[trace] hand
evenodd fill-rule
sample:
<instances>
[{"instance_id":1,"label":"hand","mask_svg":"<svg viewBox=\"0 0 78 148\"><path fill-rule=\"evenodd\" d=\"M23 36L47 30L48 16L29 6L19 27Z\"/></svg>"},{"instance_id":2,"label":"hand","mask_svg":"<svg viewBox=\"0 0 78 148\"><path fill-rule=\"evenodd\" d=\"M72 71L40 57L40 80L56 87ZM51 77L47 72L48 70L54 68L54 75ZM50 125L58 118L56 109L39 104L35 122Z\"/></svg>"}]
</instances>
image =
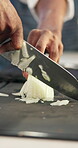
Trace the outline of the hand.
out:
<instances>
[{"instance_id":1,"label":"hand","mask_svg":"<svg viewBox=\"0 0 78 148\"><path fill-rule=\"evenodd\" d=\"M0 53L6 52L7 51L16 49L17 50L21 48L22 47L23 39L23 31L22 24L21 20L12 4L11 4L10 0L1 0L0 3L0 43L1 43L6 40L6 39L11 38L11 42L10 42L7 44L0 47Z\"/></svg>"},{"instance_id":2,"label":"hand","mask_svg":"<svg viewBox=\"0 0 78 148\"><path fill-rule=\"evenodd\" d=\"M59 62L59 60L63 52L63 45L61 39L61 35L60 37L59 33L54 33L49 30L33 29L35 30L32 30L29 34L28 38L28 42L31 44L43 53L47 52L49 53L49 57L56 62Z\"/></svg>"}]
</instances>

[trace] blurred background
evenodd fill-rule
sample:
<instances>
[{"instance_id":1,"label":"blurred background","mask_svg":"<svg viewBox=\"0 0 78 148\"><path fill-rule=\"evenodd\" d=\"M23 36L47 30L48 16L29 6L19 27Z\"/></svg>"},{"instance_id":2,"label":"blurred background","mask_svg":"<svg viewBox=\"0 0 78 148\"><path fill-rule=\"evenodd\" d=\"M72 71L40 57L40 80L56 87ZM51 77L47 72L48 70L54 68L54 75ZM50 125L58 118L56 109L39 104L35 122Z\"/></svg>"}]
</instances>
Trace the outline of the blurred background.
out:
<instances>
[{"instance_id":1,"label":"blurred background","mask_svg":"<svg viewBox=\"0 0 78 148\"><path fill-rule=\"evenodd\" d=\"M69 21L68 21L64 24L63 33L63 38L64 50L71 51L78 51L78 1L76 0L74 0L75 6L75 15L73 19ZM21 17L24 29L24 37L26 41L28 34L30 31L31 30L35 28L36 28L37 24L32 15L26 4L24 4L20 2L17 0L18 1L14 0L11 0L11 1L15 7L18 12L20 17Z\"/></svg>"},{"instance_id":2,"label":"blurred background","mask_svg":"<svg viewBox=\"0 0 78 148\"><path fill-rule=\"evenodd\" d=\"M76 72L77 73L76 69L78 69L78 61L77 63L78 59L78 1L76 0L74 0L75 6L75 14L72 20L68 21L64 23L63 32L63 38L62 38L64 46L64 54L60 61L60 63L61 65L66 67L67 68L72 68L70 69L74 68ZM23 24L24 32L24 39L27 40L28 33L33 29L37 27L37 23L35 19L33 17L27 5L22 3L18 0L17 1L15 0L11 0L12 3L16 9L18 13L21 18ZM19 70L15 67L13 66L8 62L0 56L0 77L5 77L5 73L7 78L7 74L9 79L13 79L13 76L15 79L18 74L20 79L21 78L21 74L20 70ZM76 73L75 75L77 75Z\"/></svg>"}]
</instances>

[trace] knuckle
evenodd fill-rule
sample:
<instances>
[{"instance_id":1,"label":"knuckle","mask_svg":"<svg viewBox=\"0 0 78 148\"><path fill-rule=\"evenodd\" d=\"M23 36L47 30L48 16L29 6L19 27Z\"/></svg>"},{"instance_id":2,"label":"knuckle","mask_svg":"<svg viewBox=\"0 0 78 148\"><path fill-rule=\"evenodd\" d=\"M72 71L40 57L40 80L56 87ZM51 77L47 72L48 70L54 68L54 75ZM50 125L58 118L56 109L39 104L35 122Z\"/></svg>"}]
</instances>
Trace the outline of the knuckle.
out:
<instances>
[{"instance_id":1,"label":"knuckle","mask_svg":"<svg viewBox=\"0 0 78 148\"><path fill-rule=\"evenodd\" d=\"M36 35L39 31L39 29L34 29L29 33L29 37L30 36Z\"/></svg>"},{"instance_id":2,"label":"knuckle","mask_svg":"<svg viewBox=\"0 0 78 148\"><path fill-rule=\"evenodd\" d=\"M57 40L57 36L53 34L53 40L56 41Z\"/></svg>"},{"instance_id":3,"label":"knuckle","mask_svg":"<svg viewBox=\"0 0 78 148\"><path fill-rule=\"evenodd\" d=\"M8 26L9 29L11 33L12 34L18 30L22 30L23 26L22 28L22 22L20 18L16 18L18 19L11 20L9 21Z\"/></svg>"},{"instance_id":4,"label":"knuckle","mask_svg":"<svg viewBox=\"0 0 78 148\"><path fill-rule=\"evenodd\" d=\"M52 35L52 32L48 29L44 29L43 32L44 33Z\"/></svg>"},{"instance_id":5,"label":"knuckle","mask_svg":"<svg viewBox=\"0 0 78 148\"><path fill-rule=\"evenodd\" d=\"M29 34L27 39L28 43L29 41L32 45L35 38L36 39L37 38L39 34L39 30L35 29L33 29Z\"/></svg>"}]
</instances>

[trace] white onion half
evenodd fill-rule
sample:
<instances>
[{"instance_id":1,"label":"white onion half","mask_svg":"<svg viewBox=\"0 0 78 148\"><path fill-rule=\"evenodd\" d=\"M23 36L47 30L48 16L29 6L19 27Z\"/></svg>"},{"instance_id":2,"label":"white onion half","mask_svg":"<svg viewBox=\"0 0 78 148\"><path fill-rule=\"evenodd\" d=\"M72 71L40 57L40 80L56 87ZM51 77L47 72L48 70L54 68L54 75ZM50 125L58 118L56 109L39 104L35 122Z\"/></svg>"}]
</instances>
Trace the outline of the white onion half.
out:
<instances>
[{"instance_id":1,"label":"white onion half","mask_svg":"<svg viewBox=\"0 0 78 148\"><path fill-rule=\"evenodd\" d=\"M54 92L53 88L50 87L41 81L31 75L29 75L28 78L27 83L26 81L21 89L20 94L22 97L23 99L26 95L26 98L30 98L37 99L38 98L45 101L53 101L54 99Z\"/></svg>"}]
</instances>

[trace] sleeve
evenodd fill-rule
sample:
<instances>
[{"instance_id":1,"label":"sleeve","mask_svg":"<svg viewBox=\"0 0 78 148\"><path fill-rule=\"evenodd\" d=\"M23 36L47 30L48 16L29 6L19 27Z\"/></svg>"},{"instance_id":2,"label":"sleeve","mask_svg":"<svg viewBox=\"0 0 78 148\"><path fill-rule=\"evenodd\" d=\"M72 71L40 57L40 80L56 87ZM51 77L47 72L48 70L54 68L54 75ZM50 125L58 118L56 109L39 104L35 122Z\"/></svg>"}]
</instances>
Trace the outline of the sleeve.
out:
<instances>
[{"instance_id":1,"label":"sleeve","mask_svg":"<svg viewBox=\"0 0 78 148\"><path fill-rule=\"evenodd\" d=\"M28 5L30 9L34 8L39 0L32 0L34 1L30 0L18 0L21 2L25 4L27 3L27 5Z\"/></svg>"},{"instance_id":2,"label":"sleeve","mask_svg":"<svg viewBox=\"0 0 78 148\"><path fill-rule=\"evenodd\" d=\"M68 5L66 14L64 20L65 22L72 19L74 17L75 11L74 0L67 0L67 5Z\"/></svg>"},{"instance_id":3,"label":"sleeve","mask_svg":"<svg viewBox=\"0 0 78 148\"><path fill-rule=\"evenodd\" d=\"M74 0L67 0L67 6L68 4L67 9L67 11L65 16L64 21L65 22L72 19L74 16L75 11L74 4ZM33 16L38 23L39 19L36 13L35 9L34 9L39 0L33 0L33 3L32 0L22 0L20 1L25 1L27 4Z\"/></svg>"},{"instance_id":4,"label":"sleeve","mask_svg":"<svg viewBox=\"0 0 78 148\"><path fill-rule=\"evenodd\" d=\"M39 0L33 0L33 2L32 4L32 0L27 0L27 4L33 16L37 23L39 22L39 19L37 14L35 10L35 6L36 6Z\"/></svg>"},{"instance_id":5,"label":"sleeve","mask_svg":"<svg viewBox=\"0 0 78 148\"><path fill-rule=\"evenodd\" d=\"M40 0L33 0L33 3L32 0L27 0L27 3L30 9L34 9L34 8L38 2Z\"/></svg>"}]
</instances>

